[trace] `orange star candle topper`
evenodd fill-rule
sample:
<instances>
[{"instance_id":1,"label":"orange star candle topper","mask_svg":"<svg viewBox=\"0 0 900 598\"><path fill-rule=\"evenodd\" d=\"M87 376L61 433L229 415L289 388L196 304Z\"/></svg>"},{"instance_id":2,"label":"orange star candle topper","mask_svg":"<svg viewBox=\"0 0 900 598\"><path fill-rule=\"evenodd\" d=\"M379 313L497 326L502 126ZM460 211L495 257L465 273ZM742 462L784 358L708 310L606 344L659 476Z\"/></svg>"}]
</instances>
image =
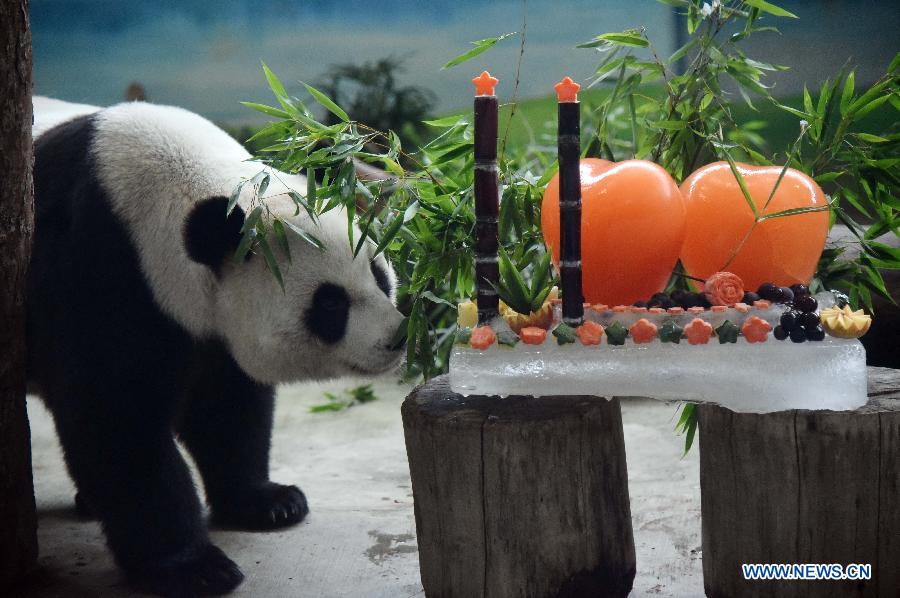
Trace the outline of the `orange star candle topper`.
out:
<instances>
[{"instance_id":1,"label":"orange star candle topper","mask_svg":"<svg viewBox=\"0 0 900 598\"><path fill-rule=\"evenodd\" d=\"M495 87L499 81L498 79L490 75L488 71L485 70L478 76L472 79L472 83L475 85L476 91L476 96L491 96L495 95Z\"/></svg>"},{"instance_id":2,"label":"orange star candle topper","mask_svg":"<svg viewBox=\"0 0 900 598\"><path fill-rule=\"evenodd\" d=\"M561 81L554 86L557 94L558 102L577 102L577 94L581 86L570 78L569 76L565 76L562 81Z\"/></svg>"}]
</instances>

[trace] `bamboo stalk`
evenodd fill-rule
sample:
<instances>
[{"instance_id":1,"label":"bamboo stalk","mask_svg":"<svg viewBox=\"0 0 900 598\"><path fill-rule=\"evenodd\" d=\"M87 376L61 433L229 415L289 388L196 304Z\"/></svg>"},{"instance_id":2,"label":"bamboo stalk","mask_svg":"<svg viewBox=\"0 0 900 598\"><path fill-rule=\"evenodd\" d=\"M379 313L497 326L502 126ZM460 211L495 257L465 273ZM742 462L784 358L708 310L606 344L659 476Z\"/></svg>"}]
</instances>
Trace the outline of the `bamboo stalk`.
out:
<instances>
[{"instance_id":1,"label":"bamboo stalk","mask_svg":"<svg viewBox=\"0 0 900 598\"><path fill-rule=\"evenodd\" d=\"M559 194L560 222L560 267L562 298L562 316L565 323L572 326L580 326L583 322L584 310L583 303L581 249L581 217L582 209L580 171L580 106L576 95L580 86L566 76L556 87L558 98L558 156L560 181Z\"/></svg>"},{"instance_id":2,"label":"bamboo stalk","mask_svg":"<svg viewBox=\"0 0 900 598\"><path fill-rule=\"evenodd\" d=\"M479 323L488 322L498 314L499 298L494 287L499 281L498 242L499 192L497 158L498 120L498 102L493 88L497 81L485 71L473 80L477 90L474 102L474 188L476 221L475 234L475 284Z\"/></svg>"}]
</instances>

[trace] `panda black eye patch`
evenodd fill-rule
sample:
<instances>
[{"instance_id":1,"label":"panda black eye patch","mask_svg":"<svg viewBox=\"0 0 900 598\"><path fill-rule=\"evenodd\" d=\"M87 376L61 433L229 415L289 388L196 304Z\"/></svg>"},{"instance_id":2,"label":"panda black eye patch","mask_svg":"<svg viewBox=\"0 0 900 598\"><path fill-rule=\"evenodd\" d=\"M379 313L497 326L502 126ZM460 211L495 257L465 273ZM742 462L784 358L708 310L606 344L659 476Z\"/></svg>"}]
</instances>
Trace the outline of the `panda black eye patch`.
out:
<instances>
[{"instance_id":1,"label":"panda black eye patch","mask_svg":"<svg viewBox=\"0 0 900 598\"><path fill-rule=\"evenodd\" d=\"M350 299L345 289L341 286L330 283L323 283L318 287L313 295L311 306L307 310L305 316L305 324L308 330L327 344L335 344L345 336L350 306Z\"/></svg>"},{"instance_id":2,"label":"panda black eye patch","mask_svg":"<svg viewBox=\"0 0 900 598\"><path fill-rule=\"evenodd\" d=\"M390 282L386 272L385 272L383 268L374 261L370 262L370 268L378 287L386 296L390 297L391 287Z\"/></svg>"}]
</instances>

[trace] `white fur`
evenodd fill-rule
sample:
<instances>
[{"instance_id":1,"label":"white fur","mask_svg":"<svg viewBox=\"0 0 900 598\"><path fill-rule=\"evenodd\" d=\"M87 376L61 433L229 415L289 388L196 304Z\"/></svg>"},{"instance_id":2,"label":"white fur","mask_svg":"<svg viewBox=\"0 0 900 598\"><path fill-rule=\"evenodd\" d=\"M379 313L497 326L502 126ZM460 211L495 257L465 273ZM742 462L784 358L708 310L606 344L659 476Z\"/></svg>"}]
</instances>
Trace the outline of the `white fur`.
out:
<instances>
[{"instance_id":1,"label":"white fur","mask_svg":"<svg viewBox=\"0 0 900 598\"><path fill-rule=\"evenodd\" d=\"M43 96L34 96L32 100L33 104L34 120L32 131L33 138L36 139L44 132L57 125L82 115L89 114L102 110L97 106L67 102Z\"/></svg>"},{"instance_id":2,"label":"white fur","mask_svg":"<svg viewBox=\"0 0 900 598\"><path fill-rule=\"evenodd\" d=\"M159 306L196 337L220 336L227 341L236 360L251 377L270 383L300 379L329 377L352 372L377 373L397 363L397 353L386 348L402 317L379 289L370 270L371 243L354 259L347 235L346 214L338 209L323 215L316 226L304 211L294 217L295 206L286 193L291 189L305 195L306 178L273 171L264 199L273 212L318 237L328 249L322 252L288 230L292 261L276 250L286 287L283 293L260 255L239 264L228 257L219 279L208 268L189 259L183 239L183 224L196 203L212 196L229 196L240 180L251 178L263 168L233 138L207 120L181 108L133 102L97 111L94 156L101 184L109 195L113 209L125 224L137 248L142 270ZM303 318L314 291L324 281L344 286L352 300L346 338L335 345L324 345L305 329ZM238 204L249 214L252 188L246 184ZM394 284L393 273L381 255L377 259Z\"/></svg>"}]
</instances>

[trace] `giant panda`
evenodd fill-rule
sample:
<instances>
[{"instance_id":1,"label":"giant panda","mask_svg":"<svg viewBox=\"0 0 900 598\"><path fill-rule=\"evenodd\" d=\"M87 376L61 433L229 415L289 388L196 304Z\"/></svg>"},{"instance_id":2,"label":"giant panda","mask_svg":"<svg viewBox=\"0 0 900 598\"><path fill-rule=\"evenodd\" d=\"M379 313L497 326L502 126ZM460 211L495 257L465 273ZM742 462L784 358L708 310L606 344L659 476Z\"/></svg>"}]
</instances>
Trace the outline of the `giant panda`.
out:
<instances>
[{"instance_id":1,"label":"giant panda","mask_svg":"<svg viewBox=\"0 0 900 598\"><path fill-rule=\"evenodd\" d=\"M226 204L237 183L262 169L236 141L206 119L180 108L131 102L99 110L83 109L52 124L35 124L35 233L28 281L27 324L29 388L41 396L52 413L79 504L99 519L115 560L132 583L156 594L180 596L227 593L242 581L241 569L210 541L202 507L175 438L187 448L202 477L213 523L256 531L300 523L308 511L305 495L295 486L270 481L268 465L275 385L282 382L384 372L397 366L402 351L392 340L402 317L394 305L395 277L385 258L368 245L355 259L348 238L346 216L335 209L313 223L303 211L297 216L286 190L306 190L304 177L272 171L266 198L271 210L322 240L324 252L289 231L290 260L274 246L284 278L283 291L259 254L237 261L234 257L253 192L248 185L233 212L226 219Z\"/></svg>"}]
</instances>

